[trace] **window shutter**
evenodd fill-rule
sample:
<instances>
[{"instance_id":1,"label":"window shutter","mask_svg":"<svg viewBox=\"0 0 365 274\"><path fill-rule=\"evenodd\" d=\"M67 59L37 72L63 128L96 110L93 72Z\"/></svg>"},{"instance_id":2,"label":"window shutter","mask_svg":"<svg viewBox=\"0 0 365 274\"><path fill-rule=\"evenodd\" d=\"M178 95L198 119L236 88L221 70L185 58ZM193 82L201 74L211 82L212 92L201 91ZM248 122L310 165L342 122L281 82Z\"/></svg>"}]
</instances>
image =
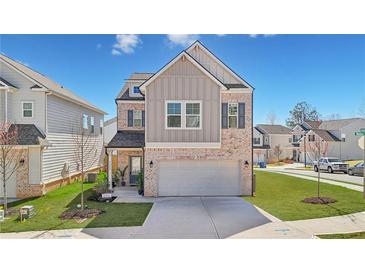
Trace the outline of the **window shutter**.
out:
<instances>
[{"instance_id":1,"label":"window shutter","mask_svg":"<svg viewBox=\"0 0 365 274\"><path fill-rule=\"evenodd\" d=\"M238 128L245 128L245 103L239 103L238 106Z\"/></svg>"},{"instance_id":2,"label":"window shutter","mask_svg":"<svg viewBox=\"0 0 365 274\"><path fill-rule=\"evenodd\" d=\"M133 127L133 110L128 110L128 127Z\"/></svg>"},{"instance_id":3,"label":"window shutter","mask_svg":"<svg viewBox=\"0 0 365 274\"><path fill-rule=\"evenodd\" d=\"M222 115L221 119L222 117L222 128L228 128L228 103L222 103L221 112L222 112L221 116Z\"/></svg>"},{"instance_id":4,"label":"window shutter","mask_svg":"<svg viewBox=\"0 0 365 274\"><path fill-rule=\"evenodd\" d=\"M142 127L146 126L145 125L145 112L143 109L142 114Z\"/></svg>"}]
</instances>

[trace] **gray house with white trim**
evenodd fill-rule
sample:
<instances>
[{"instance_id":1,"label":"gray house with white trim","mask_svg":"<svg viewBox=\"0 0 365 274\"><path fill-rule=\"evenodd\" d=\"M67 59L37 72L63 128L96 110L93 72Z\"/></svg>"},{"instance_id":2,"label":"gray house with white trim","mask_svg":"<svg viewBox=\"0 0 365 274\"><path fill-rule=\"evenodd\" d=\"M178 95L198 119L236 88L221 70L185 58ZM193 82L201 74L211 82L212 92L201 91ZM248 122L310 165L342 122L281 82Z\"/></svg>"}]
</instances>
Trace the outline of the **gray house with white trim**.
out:
<instances>
[{"instance_id":1,"label":"gray house with white trim","mask_svg":"<svg viewBox=\"0 0 365 274\"><path fill-rule=\"evenodd\" d=\"M97 160L94 164L90 165L90 169L100 168L103 152L103 120L106 113L69 90L58 84L42 74L0 53L0 123L10 123L18 131L18 148L25 150L24 163L8 184L8 196L20 198L35 196L39 196L63 183L73 176L79 174L79 167L75 163L75 143L73 138L78 132L75 128L83 126L84 130L88 130L94 141ZM62 177L62 170L67 170L68 178ZM0 197L3 190L1 187Z\"/></svg>"}]
</instances>

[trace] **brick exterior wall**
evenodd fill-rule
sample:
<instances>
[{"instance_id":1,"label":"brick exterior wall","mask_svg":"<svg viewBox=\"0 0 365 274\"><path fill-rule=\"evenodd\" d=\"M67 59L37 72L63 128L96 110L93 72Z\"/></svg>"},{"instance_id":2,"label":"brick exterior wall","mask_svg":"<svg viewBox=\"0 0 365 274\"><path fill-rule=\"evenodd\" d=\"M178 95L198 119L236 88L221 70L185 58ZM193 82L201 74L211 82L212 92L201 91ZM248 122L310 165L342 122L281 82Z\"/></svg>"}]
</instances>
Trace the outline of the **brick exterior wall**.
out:
<instances>
[{"instance_id":1,"label":"brick exterior wall","mask_svg":"<svg viewBox=\"0 0 365 274\"><path fill-rule=\"evenodd\" d=\"M135 103L125 102L118 101L117 112L118 110L117 117L118 117L117 122L117 129L120 130L142 130L145 128L143 127L128 127L128 110L144 110L144 102Z\"/></svg>"},{"instance_id":2,"label":"brick exterior wall","mask_svg":"<svg viewBox=\"0 0 365 274\"><path fill-rule=\"evenodd\" d=\"M37 185L29 184L29 159L28 150L24 148L23 153L24 164L17 169L16 174L16 179L17 183L16 188L16 194L17 198L25 198L41 196L43 193L43 188L41 184Z\"/></svg>"},{"instance_id":3,"label":"brick exterior wall","mask_svg":"<svg viewBox=\"0 0 365 274\"><path fill-rule=\"evenodd\" d=\"M129 178L130 169L129 165L130 165L129 161L129 157L132 156L142 156L142 151L141 149L139 150L119 150L118 153L118 168L123 169L126 167L124 166L128 166L127 171L126 169L125 181L127 186L130 185Z\"/></svg>"},{"instance_id":4,"label":"brick exterior wall","mask_svg":"<svg viewBox=\"0 0 365 274\"><path fill-rule=\"evenodd\" d=\"M158 175L159 161L164 160L176 160L180 159L197 160L213 160L238 160L239 162L241 178L241 194L248 196L252 194L252 100L252 94L232 93L224 93L222 96L222 102L245 102L246 106L246 110L245 129L221 129L221 148L217 149L191 148L187 149L179 148L146 148L145 153L145 172L144 170L145 179L144 186L145 196L158 196ZM152 160L154 162L153 168L150 168L148 163ZM245 167L246 160L249 163L248 167Z\"/></svg>"}]
</instances>

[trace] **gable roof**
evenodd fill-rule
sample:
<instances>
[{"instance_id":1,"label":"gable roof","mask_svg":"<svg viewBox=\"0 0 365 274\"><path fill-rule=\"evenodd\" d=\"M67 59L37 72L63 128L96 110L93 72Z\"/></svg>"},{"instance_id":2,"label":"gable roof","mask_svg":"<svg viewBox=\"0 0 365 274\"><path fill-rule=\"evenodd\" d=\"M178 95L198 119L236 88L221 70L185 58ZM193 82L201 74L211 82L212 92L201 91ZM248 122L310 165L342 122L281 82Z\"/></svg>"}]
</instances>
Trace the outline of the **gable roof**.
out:
<instances>
[{"instance_id":1,"label":"gable roof","mask_svg":"<svg viewBox=\"0 0 365 274\"><path fill-rule=\"evenodd\" d=\"M320 129L333 130L338 130L356 121L362 120L365 121L365 119L359 118L351 118L347 119L342 119L332 120L322 121L322 122L319 127Z\"/></svg>"},{"instance_id":2,"label":"gable roof","mask_svg":"<svg viewBox=\"0 0 365 274\"><path fill-rule=\"evenodd\" d=\"M184 50L164 66L157 72L143 83L139 86L141 91L145 91L146 86L150 84L152 82L160 75L164 72L179 60L184 57L194 65L212 80L217 84L223 88L225 90L228 88L217 78L212 74L189 54Z\"/></svg>"},{"instance_id":3,"label":"gable roof","mask_svg":"<svg viewBox=\"0 0 365 274\"><path fill-rule=\"evenodd\" d=\"M139 72L133 72L135 73L131 74L127 80L146 80L148 79L156 73Z\"/></svg>"},{"instance_id":4,"label":"gable roof","mask_svg":"<svg viewBox=\"0 0 365 274\"><path fill-rule=\"evenodd\" d=\"M258 124L256 127L256 129L267 134L288 134L288 135L292 134L292 130L291 129L281 125L276 125L262 124Z\"/></svg>"},{"instance_id":5,"label":"gable roof","mask_svg":"<svg viewBox=\"0 0 365 274\"><path fill-rule=\"evenodd\" d=\"M46 135L42 132L33 124L13 124L9 127L9 131L11 132L15 130L17 131L17 145L25 145L23 146L36 145L48 146L50 145L48 141L46 139Z\"/></svg>"},{"instance_id":6,"label":"gable roof","mask_svg":"<svg viewBox=\"0 0 365 274\"><path fill-rule=\"evenodd\" d=\"M238 80L244 85L247 87L249 87L252 89L254 89L254 87L236 73L227 65L212 52L205 46L204 46L202 42L198 40L196 40L193 44L189 46L186 50L188 52L196 46L198 45L201 49L211 57L219 64L225 68L227 70Z\"/></svg>"},{"instance_id":7,"label":"gable roof","mask_svg":"<svg viewBox=\"0 0 365 274\"><path fill-rule=\"evenodd\" d=\"M120 96L115 100L119 101L118 100L124 101L122 100L131 101L143 101L145 100L144 96L140 97L142 96L136 97L131 97L129 94L129 88L127 88L121 96Z\"/></svg>"},{"instance_id":8,"label":"gable roof","mask_svg":"<svg viewBox=\"0 0 365 274\"><path fill-rule=\"evenodd\" d=\"M6 56L0 53L0 59L9 66L21 73L34 82L35 86L42 87L46 89L51 90L54 94L59 96L65 99L81 105L102 114L107 114L107 113L98 108L79 96L59 84L48 78L44 75Z\"/></svg>"},{"instance_id":9,"label":"gable roof","mask_svg":"<svg viewBox=\"0 0 365 274\"><path fill-rule=\"evenodd\" d=\"M109 143L108 142L107 148L139 148L144 146L145 144L145 135L144 131L134 130L121 130L123 131L118 131Z\"/></svg>"},{"instance_id":10,"label":"gable roof","mask_svg":"<svg viewBox=\"0 0 365 274\"><path fill-rule=\"evenodd\" d=\"M320 137L325 141L333 141L338 142L341 140L339 139L328 131L327 130L319 129L313 129L310 131L312 131Z\"/></svg>"},{"instance_id":11,"label":"gable roof","mask_svg":"<svg viewBox=\"0 0 365 274\"><path fill-rule=\"evenodd\" d=\"M13 85L9 82L4 79L5 78L0 77L0 87L8 87L17 88L17 87Z\"/></svg>"},{"instance_id":12,"label":"gable roof","mask_svg":"<svg viewBox=\"0 0 365 274\"><path fill-rule=\"evenodd\" d=\"M314 129L319 128L320 124L321 126L321 121L314 121L310 120L306 120L303 122L309 126L309 129Z\"/></svg>"},{"instance_id":13,"label":"gable roof","mask_svg":"<svg viewBox=\"0 0 365 274\"><path fill-rule=\"evenodd\" d=\"M256 126L256 127L253 128L255 129L261 134L265 134L265 132L263 130Z\"/></svg>"},{"instance_id":14,"label":"gable roof","mask_svg":"<svg viewBox=\"0 0 365 274\"><path fill-rule=\"evenodd\" d=\"M114 117L104 122L104 127L109 125L115 122L117 122L117 117Z\"/></svg>"}]
</instances>

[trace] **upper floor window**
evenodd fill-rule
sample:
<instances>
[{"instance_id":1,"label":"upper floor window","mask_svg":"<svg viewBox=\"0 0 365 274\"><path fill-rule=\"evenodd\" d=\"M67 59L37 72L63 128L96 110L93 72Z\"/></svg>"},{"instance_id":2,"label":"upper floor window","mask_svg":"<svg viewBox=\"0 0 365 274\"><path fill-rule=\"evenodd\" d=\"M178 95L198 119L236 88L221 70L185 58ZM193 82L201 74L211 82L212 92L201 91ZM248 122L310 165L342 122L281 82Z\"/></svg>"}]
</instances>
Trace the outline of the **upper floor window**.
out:
<instances>
[{"instance_id":1,"label":"upper floor window","mask_svg":"<svg viewBox=\"0 0 365 274\"><path fill-rule=\"evenodd\" d=\"M92 115L90 118L90 124L91 128L90 126L90 132L93 133L95 132L95 123L94 118Z\"/></svg>"},{"instance_id":2,"label":"upper floor window","mask_svg":"<svg viewBox=\"0 0 365 274\"><path fill-rule=\"evenodd\" d=\"M254 139L253 137L253 144L257 145L260 144L260 138L259 137L255 137Z\"/></svg>"},{"instance_id":3,"label":"upper floor window","mask_svg":"<svg viewBox=\"0 0 365 274\"><path fill-rule=\"evenodd\" d=\"M104 120L100 119L100 134L103 134L103 121Z\"/></svg>"},{"instance_id":4,"label":"upper floor window","mask_svg":"<svg viewBox=\"0 0 365 274\"><path fill-rule=\"evenodd\" d=\"M186 128L199 128L200 126L200 103L186 103Z\"/></svg>"},{"instance_id":5,"label":"upper floor window","mask_svg":"<svg viewBox=\"0 0 365 274\"><path fill-rule=\"evenodd\" d=\"M315 136L313 133L312 135L308 135L308 141L310 142L314 142L315 140Z\"/></svg>"},{"instance_id":6,"label":"upper floor window","mask_svg":"<svg viewBox=\"0 0 365 274\"><path fill-rule=\"evenodd\" d=\"M139 94L140 92L140 91L138 86L134 86L133 89L133 93L135 94Z\"/></svg>"},{"instance_id":7,"label":"upper floor window","mask_svg":"<svg viewBox=\"0 0 365 274\"><path fill-rule=\"evenodd\" d=\"M136 127L141 127L142 125L142 111L140 110L133 110L133 126Z\"/></svg>"},{"instance_id":8,"label":"upper floor window","mask_svg":"<svg viewBox=\"0 0 365 274\"><path fill-rule=\"evenodd\" d=\"M238 122L238 103L229 103L228 106L228 127L231 128L237 128Z\"/></svg>"},{"instance_id":9,"label":"upper floor window","mask_svg":"<svg viewBox=\"0 0 365 274\"><path fill-rule=\"evenodd\" d=\"M193 129L201 129L201 101L175 101L173 102L166 102L166 128L172 128Z\"/></svg>"},{"instance_id":10,"label":"upper floor window","mask_svg":"<svg viewBox=\"0 0 365 274\"><path fill-rule=\"evenodd\" d=\"M82 117L82 123L83 129L88 129L88 116L87 114L83 114Z\"/></svg>"},{"instance_id":11,"label":"upper floor window","mask_svg":"<svg viewBox=\"0 0 365 274\"><path fill-rule=\"evenodd\" d=\"M266 135L264 140L265 144L269 144L269 137L267 136Z\"/></svg>"},{"instance_id":12,"label":"upper floor window","mask_svg":"<svg viewBox=\"0 0 365 274\"><path fill-rule=\"evenodd\" d=\"M170 128L181 128L181 107L182 103L167 103L167 127Z\"/></svg>"},{"instance_id":13,"label":"upper floor window","mask_svg":"<svg viewBox=\"0 0 365 274\"><path fill-rule=\"evenodd\" d=\"M26 101L22 102L22 114L23 118L33 118L33 102L24 102Z\"/></svg>"}]
</instances>

